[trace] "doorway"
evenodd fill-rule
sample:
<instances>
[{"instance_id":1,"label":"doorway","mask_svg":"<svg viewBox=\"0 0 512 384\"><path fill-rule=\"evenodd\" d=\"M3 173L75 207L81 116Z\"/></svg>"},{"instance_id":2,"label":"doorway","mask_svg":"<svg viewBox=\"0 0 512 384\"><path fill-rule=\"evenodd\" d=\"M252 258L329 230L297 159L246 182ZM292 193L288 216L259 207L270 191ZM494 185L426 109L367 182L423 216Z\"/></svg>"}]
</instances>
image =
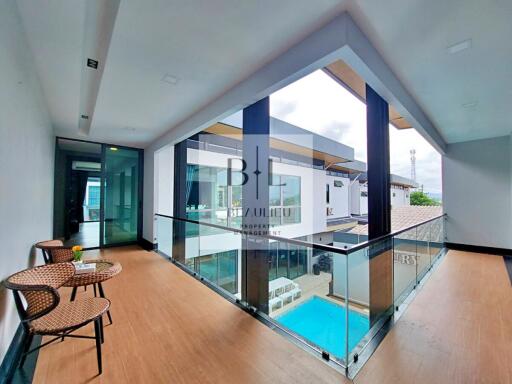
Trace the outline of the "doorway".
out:
<instances>
[{"instance_id":1,"label":"doorway","mask_svg":"<svg viewBox=\"0 0 512 384\"><path fill-rule=\"evenodd\" d=\"M142 228L141 216L142 204L142 172L143 150L62 138L57 138L56 145L55 168L54 215L54 238L62 240L66 246L80 245L86 249L135 243L140 240Z\"/></svg>"}]
</instances>

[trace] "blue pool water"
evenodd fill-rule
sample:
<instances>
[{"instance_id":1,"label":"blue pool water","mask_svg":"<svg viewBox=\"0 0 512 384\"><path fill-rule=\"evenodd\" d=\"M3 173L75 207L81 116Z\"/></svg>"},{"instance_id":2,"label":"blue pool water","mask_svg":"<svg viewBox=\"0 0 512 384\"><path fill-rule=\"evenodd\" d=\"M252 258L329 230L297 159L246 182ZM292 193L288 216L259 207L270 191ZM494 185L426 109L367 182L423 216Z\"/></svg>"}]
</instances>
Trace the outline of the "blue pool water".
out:
<instances>
[{"instance_id":1,"label":"blue pool water","mask_svg":"<svg viewBox=\"0 0 512 384\"><path fill-rule=\"evenodd\" d=\"M344 358L345 350L345 329L346 319L344 307L321 298L317 296L314 296L295 308L276 318L278 322L308 340L321 347L322 349L339 358ZM354 348L369 330L369 318L357 312L349 310L349 352Z\"/></svg>"}]
</instances>

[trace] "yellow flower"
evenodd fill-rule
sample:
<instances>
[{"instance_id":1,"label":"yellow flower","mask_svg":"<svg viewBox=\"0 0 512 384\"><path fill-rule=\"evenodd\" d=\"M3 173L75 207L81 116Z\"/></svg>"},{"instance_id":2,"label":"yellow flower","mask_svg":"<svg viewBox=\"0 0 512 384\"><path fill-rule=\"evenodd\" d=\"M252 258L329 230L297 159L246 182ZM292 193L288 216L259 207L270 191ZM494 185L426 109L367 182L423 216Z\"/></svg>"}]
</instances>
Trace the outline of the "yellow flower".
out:
<instances>
[{"instance_id":1,"label":"yellow flower","mask_svg":"<svg viewBox=\"0 0 512 384\"><path fill-rule=\"evenodd\" d=\"M78 245L74 246L73 245L72 250L73 252L82 251L82 246Z\"/></svg>"}]
</instances>

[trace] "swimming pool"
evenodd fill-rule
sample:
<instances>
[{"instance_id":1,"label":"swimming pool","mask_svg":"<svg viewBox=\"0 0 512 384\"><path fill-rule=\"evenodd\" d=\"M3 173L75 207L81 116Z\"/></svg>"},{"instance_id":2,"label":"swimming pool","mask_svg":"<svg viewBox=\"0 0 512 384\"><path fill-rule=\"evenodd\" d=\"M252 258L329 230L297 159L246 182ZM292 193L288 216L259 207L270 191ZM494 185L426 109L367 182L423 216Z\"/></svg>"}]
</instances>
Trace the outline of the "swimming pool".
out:
<instances>
[{"instance_id":1,"label":"swimming pool","mask_svg":"<svg viewBox=\"0 0 512 384\"><path fill-rule=\"evenodd\" d=\"M345 339L346 341L345 329L346 319L344 307L327 300L321 298L317 296L313 296L295 308L279 316L274 319L284 326L317 345L334 356L340 358L344 358L345 352ZM354 348L369 330L369 318L355 311L349 310L349 352Z\"/></svg>"}]
</instances>

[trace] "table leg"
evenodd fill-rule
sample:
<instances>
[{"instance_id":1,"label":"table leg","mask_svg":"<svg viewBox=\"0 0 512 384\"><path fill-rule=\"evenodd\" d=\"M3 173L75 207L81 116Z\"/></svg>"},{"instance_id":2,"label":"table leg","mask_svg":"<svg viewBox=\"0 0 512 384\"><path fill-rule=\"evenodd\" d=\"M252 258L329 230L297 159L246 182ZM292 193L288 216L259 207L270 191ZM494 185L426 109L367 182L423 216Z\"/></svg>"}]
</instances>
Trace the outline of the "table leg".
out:
<instances>
[{"instance_id":1,"label":"table leg","mask_svg":"<svg viewBox=\"0 0 512 384\"><path fill-rule=\"evenodd\" d=\"M105 296L103 288L101 283L102 282L98 283L98 286L100 297L105 298ZM109 309L107 312L107 315L109 319L110 324L113 324L112 319Z\"/></svg>"},{"instance_id":2,"label":"table leg","mask_svg":"<svg viewBox=\"0 0 512 384\"><path fill-rule=\"evenodd\" d=\"M73 287L73 289L71 295L70 301L74 301L76 297L77 289L77 287Z\"/></svg>"}]
</instances>

